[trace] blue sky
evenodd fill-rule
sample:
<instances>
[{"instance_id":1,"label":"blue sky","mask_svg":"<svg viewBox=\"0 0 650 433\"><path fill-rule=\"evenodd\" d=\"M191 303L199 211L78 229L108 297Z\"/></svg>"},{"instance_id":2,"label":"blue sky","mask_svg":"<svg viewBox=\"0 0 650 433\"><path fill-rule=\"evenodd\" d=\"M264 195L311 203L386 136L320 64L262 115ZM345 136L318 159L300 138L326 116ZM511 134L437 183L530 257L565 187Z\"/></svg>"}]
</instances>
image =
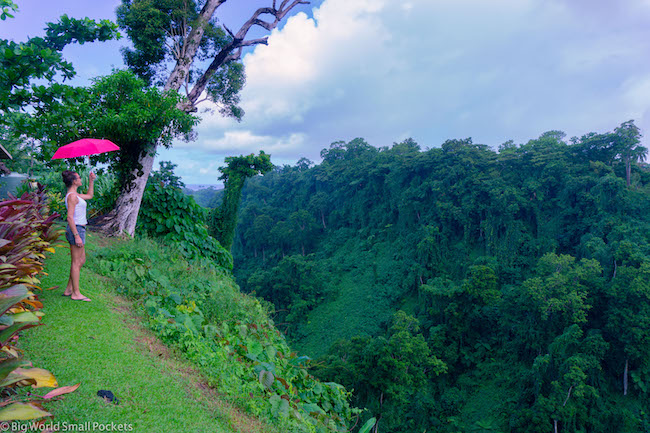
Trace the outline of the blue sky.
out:
<instances>
[{"instance_id":1,"label":"blue sky","mask_svg":"<svg viewBox=\"0 0 650 433\"><path fill-rule=\"evenodd\" d=\"M173 161L186 184L215 183L223 157L267 150L275 164L292 163L303 156L318 162L320 150L335 141L362 137L375 146L388 146L410 136L424 148L439 146L445 139L472 137L474 141L495 147L510 139L520 144L549 130L563 130L568 137L610 130L632 118L646 135L650 129L650 0L495 0L488 2L481 0L323 0L297 10L271 37L268 46L260 46L244 55L248 83L241 96L246 115L240 123L204 112L195 143L176 143L172 150L162 150L159 159ZM71 16L114 19L116 0L98 2L22 0L16 19L0 22L0 37L18 40L41 34L43 24L66 12ZM92 44L66 49L65 54L79 72L79 84L122 65L119 48L129 42L124 40L101 44ZM220 17L234 29L244 21L252 6L265 3L229 1Z\"/></svg>"}]
</instances>

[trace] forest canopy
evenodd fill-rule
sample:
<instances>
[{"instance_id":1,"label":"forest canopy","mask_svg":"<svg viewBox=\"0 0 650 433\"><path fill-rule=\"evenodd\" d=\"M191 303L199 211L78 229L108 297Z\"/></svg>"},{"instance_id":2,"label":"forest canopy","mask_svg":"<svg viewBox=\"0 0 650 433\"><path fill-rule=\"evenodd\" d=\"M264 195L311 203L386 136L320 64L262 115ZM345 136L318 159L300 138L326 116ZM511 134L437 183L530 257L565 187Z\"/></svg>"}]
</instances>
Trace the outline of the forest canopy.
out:
<instances>
[{"instance_id":1,"label":"forest canopy","mask_svg":"<svg viewBox=\"0 0 650 433\"><path fill-rule=\"evenodd\" d=\"M361 139L335 143L322 151L322 164L301 160L297 165L280 167L265 176L250 179L243 190L240 219L233 247L236 275L241 286L273 303L276 321L298 350L319 358L318 376L354 389L354 403L378 419L375 432L461 431L566 432L647 431L650 425L650 279L650 172L643 161L647 152L635 124L630 120L609 133L591 133L568 141L560 131L550 131L520 146L508 141L496 151L469 139L445 141L441 147L424 150L410 138L389 148L375 148Z\"/></svg>"}]
</instances>

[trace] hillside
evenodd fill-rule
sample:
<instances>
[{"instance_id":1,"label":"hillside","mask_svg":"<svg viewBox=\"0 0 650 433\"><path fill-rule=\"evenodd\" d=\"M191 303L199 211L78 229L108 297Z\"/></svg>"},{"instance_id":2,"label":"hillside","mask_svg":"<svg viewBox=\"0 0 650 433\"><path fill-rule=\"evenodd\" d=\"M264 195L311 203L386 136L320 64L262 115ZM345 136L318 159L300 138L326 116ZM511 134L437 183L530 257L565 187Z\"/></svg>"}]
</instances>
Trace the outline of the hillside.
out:
<instances>
[{"instance_id":1,"label":"hillside","mask_svg":"<svg viewBox=\"0 0 650 433\"><path fill-rule=\"evenodd\" d=\"M438 431L579 432L648 432L650 361L650 171L639 160L638 130L628 121L614 131L565 140L563 134L554 130L522 145L507 142L496 151L468 140L449 140L440 147L423 151L412 139L387 148L375 148L361 139L335 143L321 152L323 163L316 165L305 160L249 181L244 189L239 224L233 249L236 279L245 290L272 302L276 310L275 319L294 346L319 360L319 378L338 381L354 391L353 402L379 419L377 431L404 432Z\"/></svg>"},{"instance_id":2,"label":"hillside","mask_svg":"<svg viewBox=\"0 0 650 433\"><path fill-rule=\"evenodd\" d=\"M146 318L131 302L115 293L118 282L101 276L89 269L83 269L81 276L81 286L93 302L72 302L61 294L69 272L69 251L61 246L46 261L46 275L42 280L43 287L60 286L54 290L46 290L39 298L46 306L43 327L21 339L21 347L35 364L54 372L60 385L81 384L80 389L48 407L54 415L51 423L83 425L86 421L108 425L112 422L131 426L134 432L164 431L169 432L270 432L275 428L245 413L208 386L208 379L178 352L167 347L145 326ZM88 243L90 260L103 248L117 247L117 243L90 234ZM119 400L119 405L107 404L95 394L102 389L112 391Z\"/></svg>"},{"instance_id":3,"label":"hillside","mask_svg":"<svg viewBox=\"0 0 650 433\"><path fill-rule=\"evenodd\" d=\"M94 235L89 240L87 265L82 271L83 291L93 302L74 302L60 296L62 290L44 292L40 298L46 306L46 328L21 342L30 359L49 369L65 384L82 383L79 391L52 408L57 422L80 423L87 421L103 423L118 422L132 424L135 432L156 430L170 431L269 432L337 432L346 430L358 411L350 407L348 393L340 384L319 382L309 372L310 358L299 355L291 349L257 300L240 292L227 267L199 256L185 257L182 248L173 243L161 243L148 239L117 241ZM42 281L44 286L65 284L69 268L67 249L61 246L47 261L48 277ZM122 403L118 406L107 405L94 394L101 389L112 390Z\"/></svg>"}]
</instances>

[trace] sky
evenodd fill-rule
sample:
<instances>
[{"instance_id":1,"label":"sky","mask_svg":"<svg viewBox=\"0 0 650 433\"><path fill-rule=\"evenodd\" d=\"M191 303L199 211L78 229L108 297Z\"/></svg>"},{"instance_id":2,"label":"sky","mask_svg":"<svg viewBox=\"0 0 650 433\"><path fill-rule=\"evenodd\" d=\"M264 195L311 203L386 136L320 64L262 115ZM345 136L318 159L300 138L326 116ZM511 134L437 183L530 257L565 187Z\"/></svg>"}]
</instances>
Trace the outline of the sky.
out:
<instances>
[{"instance_id":1,"label":"sky","mask_svg":"<svg viewBox=\"0 0 650 433\"><path fill-rule=\"evenodd\" d=\"M474 142L496 147L510 139L522 144L550 130L563 130L568 137L611 130L632 118L645 136L650 133L650 0L350 0L320 0L298 8L270 36L268 46L260 45L244 54L247 82L240 102L246 113L241 123L201 110L202 121L197 128L198 139L190 143L176 142L171 150L161 150L158 159L177 163L176 171L186 184L215 184L225 156L265 151L276 165L293 164L302 156L319 163L321 151L333 142L361 137L374 146L388 146L411 137L424 148L439 147L446 139L471 137ZM15 18L0 22L0 36L18 41L41 34L44 24L67 12L68 16L115 19L114 12L120 1L89 2L78 0L17 0L20 10ZM119 49L129 42L125 39L66 48L63 55L73 63L79 75L75 82L86 85L90 78L124 66ZM249 17L254 7L268 3L264 0L228 1L216 14L234 30Z\"/></svg>"}]
</instances>

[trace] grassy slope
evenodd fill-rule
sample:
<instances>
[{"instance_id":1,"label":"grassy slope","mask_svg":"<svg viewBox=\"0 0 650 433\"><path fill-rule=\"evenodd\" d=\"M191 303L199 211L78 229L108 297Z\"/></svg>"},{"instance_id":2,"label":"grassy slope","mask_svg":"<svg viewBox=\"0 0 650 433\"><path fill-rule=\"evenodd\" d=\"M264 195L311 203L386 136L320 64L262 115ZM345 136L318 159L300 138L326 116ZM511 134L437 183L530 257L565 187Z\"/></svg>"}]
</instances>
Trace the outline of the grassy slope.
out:
<instances>
[{"instance_id":1,"label":"grassy slope","mask_svg":"<svg viewBox=\"0 0 650 433\"><path fill-rule=\"evenodd\" d=\"M189 363L162 346L154 336L141 325L141 319L134 313L130 303L114 294L111 281L99 276L84 268L81 277L82 292L94 302L75 302L61 295L69 272L69 249L57 247L57 252L46 261L46 271L50 275L42 279L42 287L61 286L55 290L47 290L40 296L45 306L44 326L28 331L20 341L20 347L25 350L25 358L31 360L36 367L48 369L56 375L60 386L82 383L77 391L48 406L55 416L54 421L80 423L87 421L103 423L132 423L136 432L268 432L272 429L245 415L220 398L214 390L209 390ZM101 389L111 390L121 400L119 405L107 404L95 394ZM88 248L92 249L99 239L91 234Z\"/></svg>"},{"instance_id":2,"label":"grassy slope","mask_svg":"<svg viewBox=\"0 0 650 433\"><path fill-rule=\"evenodd\" d=\"M374 283L372 264L379 262L378 273L380 277L387 271L380 265L391 261L384 256L390 251L383 248L376 258L370 253L361 249L353 239L333 255L331 262L336 264L335 268L326 270L332 275L336 275L330 283L335 287L334 291L338 294L335 298L316 307L309 314L307 323L300 324L300 333L302 337L291 341L291 345L299 352L315 357L325 354L332 344L341 339L347 339L357 336L371 336L380 334L382 325L391 319L392 308L385 295L379 291Z\"/></svg>"}]
</instances>

